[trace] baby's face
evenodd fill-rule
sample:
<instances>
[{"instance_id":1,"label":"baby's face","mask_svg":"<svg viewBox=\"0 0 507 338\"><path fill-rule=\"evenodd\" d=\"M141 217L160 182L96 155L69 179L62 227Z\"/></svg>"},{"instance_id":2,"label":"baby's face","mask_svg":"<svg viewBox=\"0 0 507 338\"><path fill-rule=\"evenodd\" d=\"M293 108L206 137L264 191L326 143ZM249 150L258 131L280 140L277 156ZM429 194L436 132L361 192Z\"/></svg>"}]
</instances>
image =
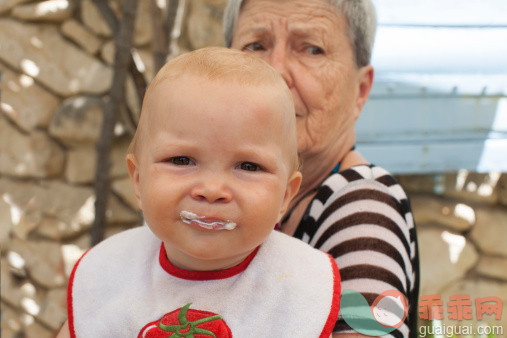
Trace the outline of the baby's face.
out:
<instances>
[{"instance_id":1,"label":"baby's face","mask_svg":"<svg viewBox=\"0 0 507 338\"><path fill-rule=\"evenodd\" d=\"M268 236L285 211L290 200L297 191L301 179L300 174L289 167L288 145L283 134L286 105L280 103L280 97L272 93L274 88L255 86L242 86L232 83L213 82L196 76L187 75L174 82L164 81L154 89L145 109L149 114L137 158L130 160L129 164L140 206L151 229L164 243L169 259L177 266L193 270L213 270L227 268L240 262Z\"/></svg>"}]
</instances>

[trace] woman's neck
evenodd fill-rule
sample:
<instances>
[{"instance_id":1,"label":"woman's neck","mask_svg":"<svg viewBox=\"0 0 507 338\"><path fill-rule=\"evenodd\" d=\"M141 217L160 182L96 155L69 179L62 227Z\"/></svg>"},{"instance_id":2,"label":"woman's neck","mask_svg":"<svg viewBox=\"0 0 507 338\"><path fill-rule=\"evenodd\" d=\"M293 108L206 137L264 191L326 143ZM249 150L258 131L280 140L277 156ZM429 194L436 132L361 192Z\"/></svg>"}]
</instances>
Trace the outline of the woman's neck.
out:
<instances>
[{"instance_id":1,"label":"woman's neck","mask_svg":"<svg viewBox=\"0 0 507 338\"><path fill-rule=\"evenodd\" d=\"M305 196L309 194L319 186L321 182L327 178L338 163L340 163L340 171L344 170L356 165L369 163L356 151L352 150L355 143L355 130L352 131L335 142L336 147L330 147L322 151L309 153L301 153L302 165L301 172L303 177L301 186L298 192L289 205L289 210Z\"/></svg>"}]
</instances>

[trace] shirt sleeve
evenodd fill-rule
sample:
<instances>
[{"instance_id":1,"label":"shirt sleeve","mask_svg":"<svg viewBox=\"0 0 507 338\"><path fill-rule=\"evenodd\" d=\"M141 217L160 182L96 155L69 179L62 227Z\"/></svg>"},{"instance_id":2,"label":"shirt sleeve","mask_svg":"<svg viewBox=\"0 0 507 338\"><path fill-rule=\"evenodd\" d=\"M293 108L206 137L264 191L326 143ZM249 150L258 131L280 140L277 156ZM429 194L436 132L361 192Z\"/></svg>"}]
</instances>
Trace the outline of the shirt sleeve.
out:
<instances>
[{"instance_id":1,"label":"shirt sleeve","mask_svg":"<svg viewBox=\"0 0 507 338\"><path fill-rule=\"evenodd\" d=\"M408 314L403 324L386 336L399 337L408 337L410 330L414 331L417 311L418 275L418 262L416 234L409 202L403 190L391 176L383 173L375 177L366 178L359 172L349 171L326 182L326 186L320 189L302 219L302 223L307 231L299 231L300 237L316 248L329 253L336 261L339 268L342 281L342 290L351 289L361 293L371 306L380 293L391 290L397 290L407 297L409 305ZM355 332L340 315L333 332Z\"/></svg>"}]
</instances>

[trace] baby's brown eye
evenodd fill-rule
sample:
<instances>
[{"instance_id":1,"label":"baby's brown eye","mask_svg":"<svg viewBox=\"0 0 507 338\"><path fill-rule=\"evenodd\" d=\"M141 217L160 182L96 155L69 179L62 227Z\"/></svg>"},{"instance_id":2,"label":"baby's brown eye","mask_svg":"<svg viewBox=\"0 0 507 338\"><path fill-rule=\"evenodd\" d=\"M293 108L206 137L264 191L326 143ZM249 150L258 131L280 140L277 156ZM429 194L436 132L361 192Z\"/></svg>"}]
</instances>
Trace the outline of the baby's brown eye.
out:
<instances>
[{"instance_id":1,"label":"baby's brown eye","mask_svg":"<svg viewBox=\"0 0 507 338\"><path fill-rule=\"evenodd\" d=\"M249 162L242 162L238 167L239 169L247 171L256 171L260 170L260 167L257 165L253 163Z\"/></svg>"},{"instance_id":2,"label":"baby's brown eye","mask_svg":"<svg viewBox=\"0 0 507 338\"><path fill-rule=\"evenodd\" d=\"M176 157L171 157L169 161L173 164L183 166L194 164L193 163L188 157L184 156L178 156Z\"/></svg>"}]
</instances>

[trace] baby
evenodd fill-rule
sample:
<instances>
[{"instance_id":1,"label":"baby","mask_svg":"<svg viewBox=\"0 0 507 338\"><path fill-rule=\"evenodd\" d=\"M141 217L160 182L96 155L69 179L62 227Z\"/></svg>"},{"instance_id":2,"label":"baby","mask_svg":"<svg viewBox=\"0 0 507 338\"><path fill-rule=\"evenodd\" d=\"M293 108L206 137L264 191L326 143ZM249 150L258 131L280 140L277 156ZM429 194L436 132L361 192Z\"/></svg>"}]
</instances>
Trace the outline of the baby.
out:
<instances>
[{"instance_id":1,"label":"baby","mask_svg":"<svg viewBox=\"0 0 507 338\"><path fill-rule=\"evenodd\" d=\"M69 283L68 324L60 331L60 336L102 337L329 337L338 316L341 280L333 258L300 241L273 230L284 214L301 181L298 163L295 114L291 94L282 77L266 63L243 52L214 47L197 50L173 59L162 68L149 87L144 100L140 121L127 156L127 164L139 206L148 225L129 230L109 238L87 252L75 266Z\"/></svg>"}]
</instances>

